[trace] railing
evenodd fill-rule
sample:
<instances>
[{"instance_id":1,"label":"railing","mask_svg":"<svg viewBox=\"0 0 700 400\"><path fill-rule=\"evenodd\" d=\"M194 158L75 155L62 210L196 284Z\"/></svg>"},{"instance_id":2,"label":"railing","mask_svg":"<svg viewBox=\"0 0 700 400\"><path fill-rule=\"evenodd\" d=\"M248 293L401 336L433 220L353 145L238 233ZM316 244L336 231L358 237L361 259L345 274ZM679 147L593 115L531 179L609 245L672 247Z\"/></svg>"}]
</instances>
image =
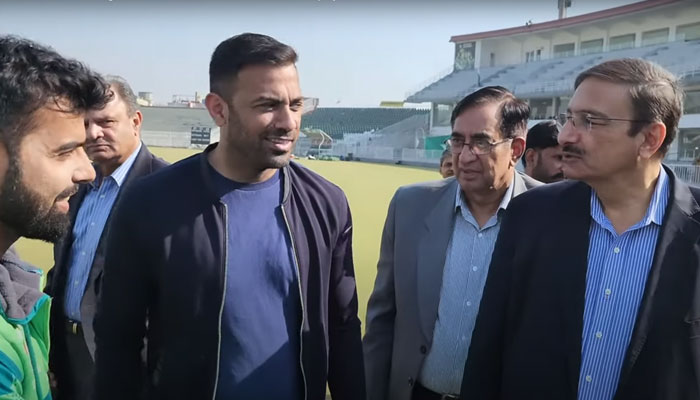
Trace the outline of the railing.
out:
<instances>
[{"instance_id":1,"label":"railing","mask_svg":"<svg viewBox=\"0 0 700 400\"><path fill-rule=\"evenodd\" d=\"M406 163L410 163L433 164L438 165L441 156L444 150L436 150L414 149L410 149L406 148L402 149L401 156L401 161Z\"/></svg>"},{"instance_id":2,"label":"railing","mask_svg":"<svg viewBox=\"0 0 700 400\"><path fill-rule=\"evenodd\" d=\"M671 168L679 179L692 185L700 186L700 166L695 165L683 164L667 164L667 166Z\"/></svg>"},{"instance_id":3,"label":"railing","mask_svg":"<svg viewBox=\"0 0 700 400\"><path fill-rule=\"evenodd\" d=\"M573 90L573 80L557 80L555 81L547 81L543 82L527 83L514 86L513 90L516 95L532 94L537 93L566 92Z\"/></svg>"},{"instance_id":4,"label":"railing","mask_svg":"<svg viewBox=\"0 0 700 400\"><path fill-rule=\"evenodd\" d=\"M445 68L436 74L420 83L415 85L412 89L406 92L404 98L407 99L417 93L436 82L442 79L454 71L454 67L451 65Z\"/></svg>"}]
</instances>

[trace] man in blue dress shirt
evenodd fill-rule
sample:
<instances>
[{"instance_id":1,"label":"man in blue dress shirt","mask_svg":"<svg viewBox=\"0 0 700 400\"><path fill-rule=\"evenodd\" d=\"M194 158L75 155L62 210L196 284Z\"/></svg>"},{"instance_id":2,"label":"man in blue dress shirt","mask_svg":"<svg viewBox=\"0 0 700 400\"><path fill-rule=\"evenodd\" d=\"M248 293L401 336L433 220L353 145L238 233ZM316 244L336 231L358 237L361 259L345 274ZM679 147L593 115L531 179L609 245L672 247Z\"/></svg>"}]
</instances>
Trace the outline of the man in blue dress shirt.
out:
<instances>
[{"instance_id":1,"label":"man in blue dress shirt","mask_svg":"<svg viewBox=\"0 0 700 400\"><path fill-rule=\"evenodd\" d=\"M401 188L395 194L390 206L384 230L375 287L368 304L366 333L364 344L368 398L372 400L385 400L457 398L460 388L463 368L491 256L504 212L514 197L540 183L516 171L515 167L525 148L525 134L530 110L527 104L502 87L494 86L481 89L467 96L457 104L452 115L452 134L449 140L455 177Z\"/></svg>"},{"instance_id":2,"label":"man in blue dress shirt","mask_svg":"<svg viewBox=\"0 0 700 400\"><path fill-rule=\"evenodd\" d=\"M468 399L578 399L582 400L643 399L700 399L700 290L700 245L700 192L679 181L661 162L675 137L682 111L683 93L674 75L651 63L636 58L608 61L583 72L575 81L575 92L560 122L564 125L558 138L564 152L563 173L574 181L549 185L530 192L513 201L506 214L493 257L465 371L461 395Z\"/></svg>"},{"instance_id":3,"label":"man in blue dress shirt","mask_svg":"<svg viewBox=\"0 0 700 400\"><path fill-rule=\"evenodd\" d=\"M168 165L150 153L140 139L142 115L136 102L136 97L127 82L118 77L106 77L113 95L111 100L104 109L90 111L86 118L86 150L95 167L97 176L93 182L81 186L79 193L70 200L71 229L54 247L54 268L50 271L46 291L55 298L51 319L52 344L50 358L51 369L56 379L55 398L79 400L88 398L93 377L95 344L92 323L95 312L104 257L105 241L112 211L124 186L132 180Z\"/></svg>"}]
</instances>

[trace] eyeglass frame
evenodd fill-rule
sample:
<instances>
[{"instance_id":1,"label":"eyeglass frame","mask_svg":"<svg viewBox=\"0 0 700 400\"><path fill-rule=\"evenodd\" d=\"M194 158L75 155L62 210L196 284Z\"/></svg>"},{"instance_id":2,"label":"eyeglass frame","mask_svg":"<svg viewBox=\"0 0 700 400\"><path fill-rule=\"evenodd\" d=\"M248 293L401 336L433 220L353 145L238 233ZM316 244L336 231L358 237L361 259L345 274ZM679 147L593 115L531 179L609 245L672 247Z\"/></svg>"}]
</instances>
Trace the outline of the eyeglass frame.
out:
<instances>
[{"instance_id":1,"label":"eyeglass frame","mask_svg":"<svg viewBox=\"0 0 700 400\"><path fill-rule=\"evenodd\" d=\"M583 118L586 120L585 125L586 131L589 133L594 125L602 125L600 124L593 124L593 120L610 121L618 121L638 123L651 123L656 121L648 120L644 120L626 119L618 118L596 117L589 114L579 114L579 119ZM574 114L566 113L559 113L555 119L558 124L563 127L566 123L570 122L574 128L579 128L574 120L575 118Z\"/></svg>"},{"instance_id":2,"label":"eyeglass frame","mask_svg":"<svg viewBox=\"0 0 700 400\"><path fill-rule=\"evenodd\" d=\"M474 152L473 141L468 143L462 138L455 138L451 137L442 142L447 145L448 145L453 153L458 154L463 151L465 146L469 148L469 151L473 154L477 156L490 154L496 146L509 141L511 141L515 138L506 138L502 140L495 142L490 142L484 137L476 139L484 140L489 146L488 151L484 152ZM457 139L463 143L460 147L454 145L454 139Z\"/></svg>"}]
</instances>

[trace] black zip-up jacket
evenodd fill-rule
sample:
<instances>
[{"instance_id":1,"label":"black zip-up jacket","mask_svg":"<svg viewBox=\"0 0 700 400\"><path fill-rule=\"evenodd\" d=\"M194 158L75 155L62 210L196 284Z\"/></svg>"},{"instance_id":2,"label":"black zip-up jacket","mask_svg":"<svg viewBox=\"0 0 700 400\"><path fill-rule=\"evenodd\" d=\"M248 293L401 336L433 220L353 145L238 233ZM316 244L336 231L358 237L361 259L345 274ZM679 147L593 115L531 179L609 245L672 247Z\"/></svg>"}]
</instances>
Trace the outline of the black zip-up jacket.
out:
<instances>
[{"instance_id":1,"label":"black zip-up jacket","mask_svg":"<svg viewBox=\"0 0 700 400\"><path fill-rule=\"evenodd\" d=\"M221 318L226 278L227 243L227 208L215 194L207 160L213 145L203 152L135 182L122 196L110 232L100 299L95 324L97 350L95 399L138 399L144 392L147 399L214 399L218 378ZM352 254L352 221L347 201L341 189L297 163L292 163L281 170L284 184L282 210L291 236L298 269L303 311L300 358L306 400L324 400L327 382L334 399L365 399L365 392L360 323ZM144 335L148 341L146 371L144 375L141 354ZM237 295L251 296L255 288L250 288L251 292Z\"/></svg>"}]
</instances>

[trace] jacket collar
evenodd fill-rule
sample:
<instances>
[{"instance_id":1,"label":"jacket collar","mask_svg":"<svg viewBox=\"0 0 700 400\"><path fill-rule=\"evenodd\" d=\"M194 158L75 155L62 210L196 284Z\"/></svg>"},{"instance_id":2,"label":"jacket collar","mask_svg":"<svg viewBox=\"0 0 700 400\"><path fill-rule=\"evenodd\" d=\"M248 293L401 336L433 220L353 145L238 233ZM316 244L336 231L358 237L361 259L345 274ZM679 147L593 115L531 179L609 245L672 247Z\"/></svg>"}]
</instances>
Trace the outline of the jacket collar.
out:
<instances>
[{"instance_id":1,"label":"jacket collar","mask_svg":"<svg viewBox=\"0 0 700 400\"><path fill-rule=\"evenodd\" d=\"M200 173L203 181L211 200L214 202L218 202L220 200L214 185L213 178L209 170L210 166L208 161L209 155L218 145L218 141L217 143L213 143L206 147L204 151L198 155L200 167ZM283 198L282 202L284 205L288 201L291 190L291 177L292 173L290 165L280 168L280 178L283 183ZM291 165L294 162L290 162Z\"/></svg>"}]
</instances>

